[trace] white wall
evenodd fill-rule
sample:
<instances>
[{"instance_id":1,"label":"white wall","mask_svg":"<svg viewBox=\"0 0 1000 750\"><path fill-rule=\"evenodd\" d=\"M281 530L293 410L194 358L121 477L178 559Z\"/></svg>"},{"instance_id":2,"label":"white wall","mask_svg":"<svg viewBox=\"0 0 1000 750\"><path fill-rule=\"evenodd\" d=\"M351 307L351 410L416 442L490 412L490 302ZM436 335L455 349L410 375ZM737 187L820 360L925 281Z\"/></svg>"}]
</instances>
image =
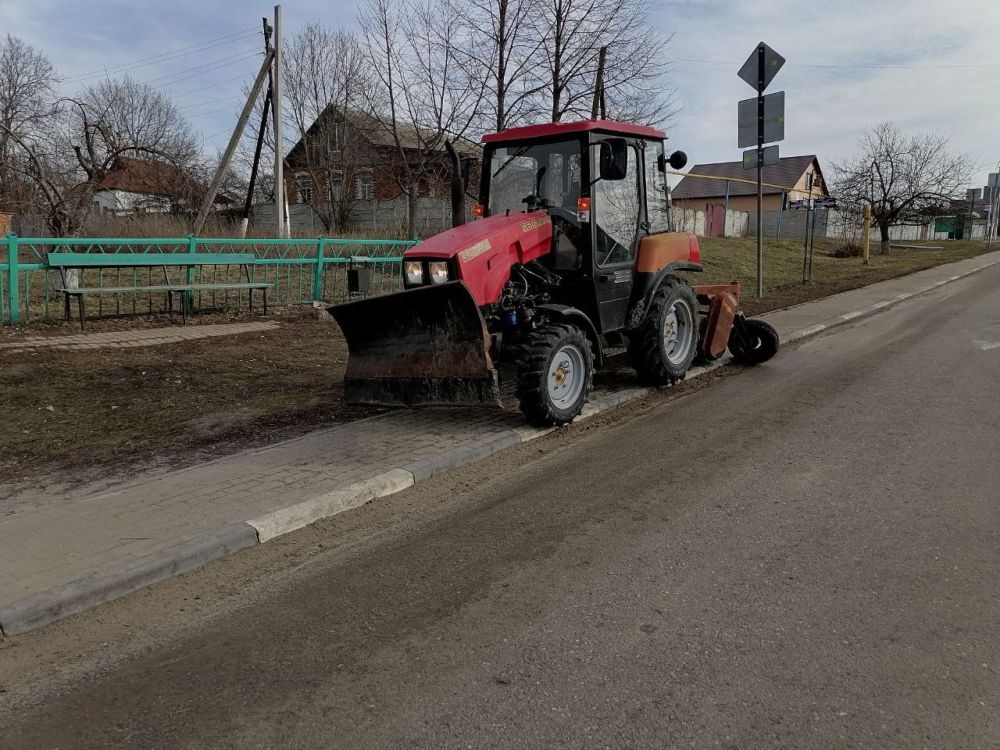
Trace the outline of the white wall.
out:
<instances>
[{"instance_id":1,"label":"white wall","mask_svg":"<svg viewBox=\"0 0 1000 750\"><path fill-rule=\"evenodd\" d=\"M94 208L114 213L129 213L138 211L152 213L167 213L171 208L169 199L163 197L117 190L103 190L94 193Z\"/></svg>"}]
</instances>

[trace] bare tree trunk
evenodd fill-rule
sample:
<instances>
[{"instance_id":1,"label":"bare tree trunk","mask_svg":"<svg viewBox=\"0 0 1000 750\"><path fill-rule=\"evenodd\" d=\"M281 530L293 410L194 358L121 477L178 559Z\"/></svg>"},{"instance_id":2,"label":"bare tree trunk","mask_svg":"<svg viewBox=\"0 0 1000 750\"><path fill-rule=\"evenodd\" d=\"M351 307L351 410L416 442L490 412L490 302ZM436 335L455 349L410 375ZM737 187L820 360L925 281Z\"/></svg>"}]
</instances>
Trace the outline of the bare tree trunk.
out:
<instances>
[{"instance_id":1,"label":"bare tree trunk","mask_svg":"<svg viewBox=\"0 0 1000 750\"><path fill-rule=\"evenodd\" d=\"M411 239L416 239L417 235L416 228L417 224L418 204L418 181L411 180L408 187L407 198L407 237Z\"/></svg>"},{"instance_id":2,"label":"bare tree trunk","mask_svg":"<svg viewBox=\"0 0 1000 750\"><path fill-rule=\"evenodd\" d=\"M450 193L451 201L452 227L462 226L465 222L465 187L463 181L461 159L451 140L445 140L445 146L451 160Z\"/></svg>"},{"instance_id":3,"label":"bare tree trunk","mask_svg":"<svg viewBox=\"0 0 1000 750\"><path fill-rule=\"evenodd\" d=\"M890 238L889 234L890 226L888 221L878 221L881 239L881 253L885 255L890 254Z\"/></svg>"}]
</instances>

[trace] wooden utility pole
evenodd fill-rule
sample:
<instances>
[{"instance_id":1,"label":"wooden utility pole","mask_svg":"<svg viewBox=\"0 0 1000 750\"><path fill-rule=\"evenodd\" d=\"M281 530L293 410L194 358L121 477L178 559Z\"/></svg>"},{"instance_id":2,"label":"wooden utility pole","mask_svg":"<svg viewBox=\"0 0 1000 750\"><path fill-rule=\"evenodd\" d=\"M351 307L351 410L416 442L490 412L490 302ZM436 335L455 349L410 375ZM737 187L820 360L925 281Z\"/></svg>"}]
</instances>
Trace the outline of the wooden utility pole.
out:
<instances>
[{"instance_id":1,"label":"wooden utility pole","mask_svg":"<svg viewBox=\"0 0 1000 750\"><path fill-rule=\"evenodd\" d=\"M265 57L226 149L195 222L193 230L194 235L199 235L203 228L222 182L228 170L230 162L252 112L269 70L272 63L273 51L269 51Z\"/></svg>"},{"instance_id":2,"label":"wooden utility pole","mask_svg":"<svg viewBox=\"0 0 1000 750\"><path fill-rule=\"evenodd\" d=\"M274 11L273 35L274 33L272 91L273 129L275 144L275 154L274 169L276 234L277 238L284 238L287 233L285 222L285 195L283 171L282 98L282 59L283 45L281 21L281 5L275 5Z\"/></svg>"},{"instance_id":3,"label":"wooden utility pole","mask_svg":"<svg viewBox=\"0 0 1000 750\"><path fill-rule=\"evenodd\" d=\"M595 80L595 86L591 114L591 119L596 120L600 116L603 120L605 116L604 81L604 75L606 63L607 47L602 46L599 50L598 59L598 65Z\"/></svg>"}]
</instances>

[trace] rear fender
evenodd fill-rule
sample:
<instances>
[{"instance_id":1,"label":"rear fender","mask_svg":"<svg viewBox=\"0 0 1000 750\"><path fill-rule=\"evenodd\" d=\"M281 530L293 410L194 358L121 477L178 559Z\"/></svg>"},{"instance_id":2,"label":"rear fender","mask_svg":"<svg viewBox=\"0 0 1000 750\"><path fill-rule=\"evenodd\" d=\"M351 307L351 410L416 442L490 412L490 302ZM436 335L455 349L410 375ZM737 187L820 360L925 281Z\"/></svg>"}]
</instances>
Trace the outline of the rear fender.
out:
<instances>
[{"instance_id":1,"label":"rear fender","mask_svg":"<svg viewBox=\"0 0 1000 750\"><path fill-rule=\"evenodd\" d=\"M642 321L654 296L665 278L670 275L674 275L680 272L702 272L703 268L700 264L689 261L680 260L672 262L663 268L655 272L637 272L633 284L626 327L630 329L636 328Z\"/></svg>"},{"instance_id":2,"label":"rear fender","mask_svg":"<svg viewBox=\"0 0 1000 750\"><path fill-rule=\"evenodd\" d=\"M561 322L572 324L583 330L590 341L593 349L595 366L599 367L603 365L604 356L600 338L592 321L585 313L577 308L565 305L555 304L541 304L534 309L546 317Z\"/></svg>"}]
</instances>

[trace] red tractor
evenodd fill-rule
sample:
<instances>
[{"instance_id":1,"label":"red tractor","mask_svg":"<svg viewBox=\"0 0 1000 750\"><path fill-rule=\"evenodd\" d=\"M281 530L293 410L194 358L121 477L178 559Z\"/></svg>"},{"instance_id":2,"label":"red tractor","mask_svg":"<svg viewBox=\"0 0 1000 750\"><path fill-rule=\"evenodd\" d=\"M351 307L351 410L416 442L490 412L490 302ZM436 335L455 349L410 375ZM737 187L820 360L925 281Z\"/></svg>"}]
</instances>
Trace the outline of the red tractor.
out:
<instances>
[{"instance_id":1,"label":"red tractor","mask_svg":"<svg viewBox=\"0 0 1000 750\"><path fill-rule=\"evenodd\" d=\"M695 359L715 360L729 348L736 361L752 365L770 359L778 349L777 332L764 322L745 318L738 310L739 284L692 286L682 274L702 271L696 237L671 231L665 183L666 164L678 170L687 162L683 152L664 155L664 133L653 128L610 121L585 121L520 127L485 136L480 203L473 208L478 219L425 240L404 253L404 292L329 307L347 339L349 354L345 390L348 402L386 405L499 404L498 362L516 367L516 390L522 411L533 425L567 424L580 413L588 397L595 367L603 365L608 351L625 348L641 382L660 387L682 379Z\"/></svg>"}]
</instances>

